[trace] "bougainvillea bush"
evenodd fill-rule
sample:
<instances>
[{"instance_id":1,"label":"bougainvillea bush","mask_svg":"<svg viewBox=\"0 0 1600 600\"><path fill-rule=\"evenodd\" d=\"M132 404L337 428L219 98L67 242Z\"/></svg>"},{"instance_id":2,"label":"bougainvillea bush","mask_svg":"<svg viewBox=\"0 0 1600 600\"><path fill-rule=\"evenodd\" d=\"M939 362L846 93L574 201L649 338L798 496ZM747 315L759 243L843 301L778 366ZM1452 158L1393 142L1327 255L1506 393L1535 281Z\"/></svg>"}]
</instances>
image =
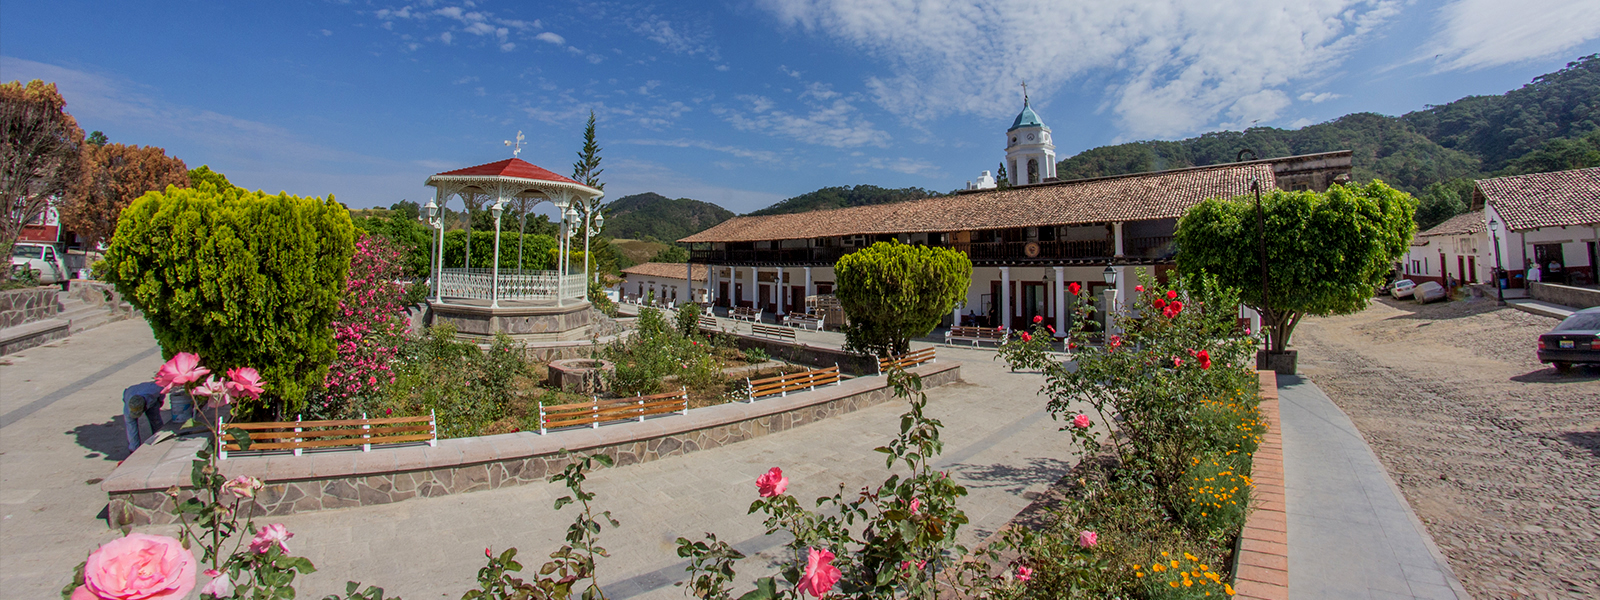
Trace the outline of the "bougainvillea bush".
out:
<instances>
[{"instance_id":1,"label":"bougainvillea bush","mask_svg":"<svg viewBox=\"0 0 1600 600\"><path fill-rule=\"evenodd\" d=\"M406 326L403 318L405 310L401 303L406 291L399 280L404 270L403 256L395 246L380 236L362 235L356 242L348 276L345 296L341 301L332 325L336 347L336 356L324 381L324 389L313 397L307 410L313 418L346 418L359 416L395 377L392 364L405 340Z\"/></svg>"}]
</instances>

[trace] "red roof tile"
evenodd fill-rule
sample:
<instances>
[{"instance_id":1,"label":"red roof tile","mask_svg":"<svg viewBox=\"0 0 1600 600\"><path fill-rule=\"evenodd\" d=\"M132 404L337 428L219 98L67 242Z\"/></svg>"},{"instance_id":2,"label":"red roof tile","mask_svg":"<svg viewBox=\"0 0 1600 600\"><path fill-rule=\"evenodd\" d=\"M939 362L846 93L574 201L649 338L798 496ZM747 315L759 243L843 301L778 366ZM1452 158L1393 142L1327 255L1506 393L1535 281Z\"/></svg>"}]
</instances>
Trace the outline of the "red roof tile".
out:
<instances>
[{"instance_id":1,"label":"red roof tile","mask_svg":"<svg viewBox=\"0 0 1600 600\"><path fill-rule=\"evenodd\" d=\"M1440 224L1423 232L1417 234L1416 238L1452 235L1467 235L1481 232L1485 230L1485 224L1484 211L1479 210L1455 216Z\"/></svg>"},{"instance_id":2,"label":"red roof tile","mask_svg":"<svg viewBox=\"0 0 1600 600\"><path fill-rule=\"evenodd\" d=\"M656 277L682 280L686 273L685 263L669 263L649 262L622 269L623 274L646 277ZM693 265L692 281L707 282L707 266L702 263Z\"/></svg>"},{"instance_id":3,"label":"red roof tile","mask_svg":"<svg viewBox=\"0 0 1600 600\"><path fill-rule=\"evenodd\" d=\"M1491 205L1504 221L1508 231L1579 225L1592 225L1600 222L1600 167L1504 177L1476 181L1476 194L1480 195Z\"/></svg>"},{"instance_id":4,"label":"red roof tile","mask_svg":"<svg viewBox=\"0 0 1600 600\"><path fill-rule=\"evenodd\" d=\"M1177 218L1206 198L1239 196L1249 193L1251 180L1260 180L1264 192L1277 188L1272 164L1262 162L1215 166L1021 186L1002 190L988 190L900 203L854 207L802 213L735 218L678 241L692 243L762 241L851 235L974 230Z\"/></svg>"},{"instance_id":5,"label":"red roof tile","mask_svg":"<svg viewBox=\"0 0 1600 600\"><path fill-rule=\"evenodd\" d=\"M560 182L583 185L576 181L552 172L517 158L514 158L440 173L436 175L449 176L497 176Z\"/></svg>"}]
</instances>

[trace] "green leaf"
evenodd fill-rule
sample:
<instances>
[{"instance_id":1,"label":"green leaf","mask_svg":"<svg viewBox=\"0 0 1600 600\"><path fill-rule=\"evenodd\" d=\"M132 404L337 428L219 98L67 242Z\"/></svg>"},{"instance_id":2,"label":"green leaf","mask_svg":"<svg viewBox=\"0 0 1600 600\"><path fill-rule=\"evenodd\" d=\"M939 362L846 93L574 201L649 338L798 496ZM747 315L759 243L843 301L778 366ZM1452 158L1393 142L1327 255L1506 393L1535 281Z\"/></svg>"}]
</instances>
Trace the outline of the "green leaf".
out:
<instances>
[{"instance_id":1,"label":"green leaf","mask_svg":"<svg viewBox=\"0 0 1600 600\"><path fill-rule=\"evenodd\" d=\"M739 597L739 600L767 600L778 597L778 593L775 580L771 577L766 577L756 580L754 589Z\"/></svg>"},{"instance_id":2,"label":"green leaf","mask_svg":"<svg viewBox=\"0 0 1600 600\"><path fill-rule=\"evenodd\" d=\"M232 438L234 442L238 444L241 450L249 450L252 443L253 443L247 431L241 428L232 427L226 429L226 433Z\"/></svg>"}]
</instances>

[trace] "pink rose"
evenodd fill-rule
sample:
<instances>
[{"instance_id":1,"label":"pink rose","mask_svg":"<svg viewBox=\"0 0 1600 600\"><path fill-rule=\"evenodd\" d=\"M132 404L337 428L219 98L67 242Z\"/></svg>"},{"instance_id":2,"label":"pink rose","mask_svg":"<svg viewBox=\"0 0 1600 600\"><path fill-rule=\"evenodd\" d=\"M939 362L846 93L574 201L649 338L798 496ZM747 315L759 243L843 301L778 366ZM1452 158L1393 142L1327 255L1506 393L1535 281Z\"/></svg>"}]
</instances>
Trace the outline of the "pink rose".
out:
<instances>
[{"instance_id":1,"label":"pink rose","mask_svg":"<svg viewBox=\"0 0 1600 600\"><path fill-rule=\"evenodd\" d=\"M833 588L842 575L839 569L831 565L835 557L834 553L824 549L808 548L808 554L807 565L798 585L798 590L804 594L808 594L820 598Z\"/></svg>"},{"instance_id":2,"label":"pink rose","mask_svg":"<svg viewBox=\"0 0 1600 600\"><path fill-rule=\"evenodd\" d=\"M1016 576L1018 580L1026 582L1031 580L1034 572L1030 567L1024 566L1018 566Z\"/></svg>"},{"instance_id":3,"label":"pink rose","mask_svg":"<svg viewBox=\"0 0 1600 600\"><path fill-rule=\"evenodd\" d=\"M196 387L192 391L195 396L209 397L208 408L218 408L226 406L231 403L231 397L224 383L212 375L206 382Z\"/></svg>"},{"instance_id":4,"label":"pink rose","mask_svg":"<svg viewBox=\"0 0 1600 600\"><path fill-rule=\"evenodd\" d=\"M1180 358L1174 357L1173 359L1174 367L1181 367L1182 361Z\"/></svg>"},{"instance_id":5,"label":"pink rose","mask_svg":"<svg viewBox=\"0 0 1600 600\"><path fill-rule=\"evenodd\" d=\"M920 499L913 498L910 502L909 506L911 514L916 515L920 507Z\"/></svg>"},{"instance_id":6,"label":"pink rose","mask_svg":"<svg viewBox=\"0 0 1600 600\"><path fill-rule=\"evenodd\" d=\"M180 386L198 381L211 371L207 368L199 366L200 360L197 354L180 352L160 367L154 379L155 383L163 386L162 392L167 392L176 386Z\"/></svg>"},{"instance_id":7,"label":"pink rose","mask_svg":"<svg viewBox=\"0 0 1600 600\"><path fill-rule=\"evenodd\" d=\"M1085 414L1078 414L1073 417L1072 422L1073 426L1080 429L1085 429L1091 426L1091 419Z\"/></svg>"},{"instance_id":8,"label":"pink rose","mask_svg":"<svg viewBox=\"0 0 1600 600\"><path fill-rule=\"evenodd\" d=\"M252 551L258 554L265 554L275 545L280 548L282 552L286 554L290 551L286 544L287 539L294 537L283 524L270 524L259 528L249 547Z\"/></svg>"},{"instance_id":9,"label":"pink rose","mask_svg":"<svg viewBox=\"0 0 1600 600\"><path fill-rule=\"evenodd\" d=\"M263 488L263 482L256 478L248 476L241 475L223 484L222 490L233 493L237 497L241 499L254 497L256 491Z\"/></svg>"},{"instance_id":10,"label":"pink rose","mask_svg":"<svg viewBox=\"0 0 1600 600\"><path fill-rule=\"evenodd\" d=\"M1118 347L1122 344L1122 339L1119 335L1112 334L1109 339L1109 347L1113 350Z\"/></svg>"},{"instance_id":11,"label":"pink rose","mask_svg":"<svg viewBox=\"0 0 1600 600\"><path fill-rule=\"evenodd\" d=\"M71 600L181 600L187 596L196 584L197 564L192 554L182 547L181 541L169 537L137 533L133 533L102 545L89 555L84 568L84 584L72 591Z\"/></svg>"},{"instance_id":12,"label":"pink rose","mask_svg":"<svg viewBox=\"0 0 1600 600\"><path fill-rule=\"evenodd\" d=\"M215 570L211 569L207 569L204 575L214 578L200 589L201 596L209 595L215 598L229 598L233 596L234 585L232 583L230 578Z\"/></svg>"},{"instance_id":13,"label":"pink rose","mask_svg":"<svg viewBox=\"0 0 1600 600\"><path fill-rule=\"evenodd\" d=\"M1084 530L1080 532L1078 539L1078 546L1085 548L1092 548L1098 544L1098 537L1096 532L1087 530Z\"/></svg>"},{"instance_id":14,"label":"pink rose","mask_svg":"<svg viewBox=\"0 0 1600 600\"><path fill-rule=\"evenodd\" d=\"M243 367L228 370L227 374L230 380L227 384L228 389L235 395L244 397L257 398L264 390L261 384L261 379L257 370L249 367Z\"/></svg>"},{"instance_id":15,"label":"pink rose","mask_svg":"<svg viewBox=\"0 0 1600 600\"><path fill-rule=\"evenodd\" d=\"M757 482L758 492L761 497L771 497L785 493L787 487L788 481L779 467L773 467L766 473L758 478Z\"/></svg>"},{"instance_id":16,"label":"pink rose","mask_svg":"<svg viewBox=\"0 0 1600 600\"><path fill-rule=\"evenodd\" d=\"M1019 334L1021 339L1025 342L1031 341L1031 336L1028 332L1024 331Z\"/></svg>"}]
</instances>

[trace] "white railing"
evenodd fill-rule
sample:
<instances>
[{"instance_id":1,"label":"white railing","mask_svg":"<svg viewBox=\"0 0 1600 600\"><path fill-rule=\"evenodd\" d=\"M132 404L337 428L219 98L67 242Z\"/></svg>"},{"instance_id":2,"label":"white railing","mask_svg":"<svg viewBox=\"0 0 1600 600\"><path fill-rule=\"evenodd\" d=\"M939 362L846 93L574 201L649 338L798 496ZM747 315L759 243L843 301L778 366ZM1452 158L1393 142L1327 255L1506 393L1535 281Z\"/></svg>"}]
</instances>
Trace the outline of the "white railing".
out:
<instances>
[{"instance_id":1,"label":"white railing","mask_svg":"<svg viewBox=\"0 0 1600 600\"><path fill-rule=\"evenodd\" d=\"M554 270L529 271L501 270L498 274L499 291L497 297L501 300L526 300L555 302L559 300L582 300L585 292L585 274L562 275ZM447 268L441 273L439 295L445 298L492 300L497 296L493 292L495 276L492 268Z\"/></svg>"}]
</instances>

